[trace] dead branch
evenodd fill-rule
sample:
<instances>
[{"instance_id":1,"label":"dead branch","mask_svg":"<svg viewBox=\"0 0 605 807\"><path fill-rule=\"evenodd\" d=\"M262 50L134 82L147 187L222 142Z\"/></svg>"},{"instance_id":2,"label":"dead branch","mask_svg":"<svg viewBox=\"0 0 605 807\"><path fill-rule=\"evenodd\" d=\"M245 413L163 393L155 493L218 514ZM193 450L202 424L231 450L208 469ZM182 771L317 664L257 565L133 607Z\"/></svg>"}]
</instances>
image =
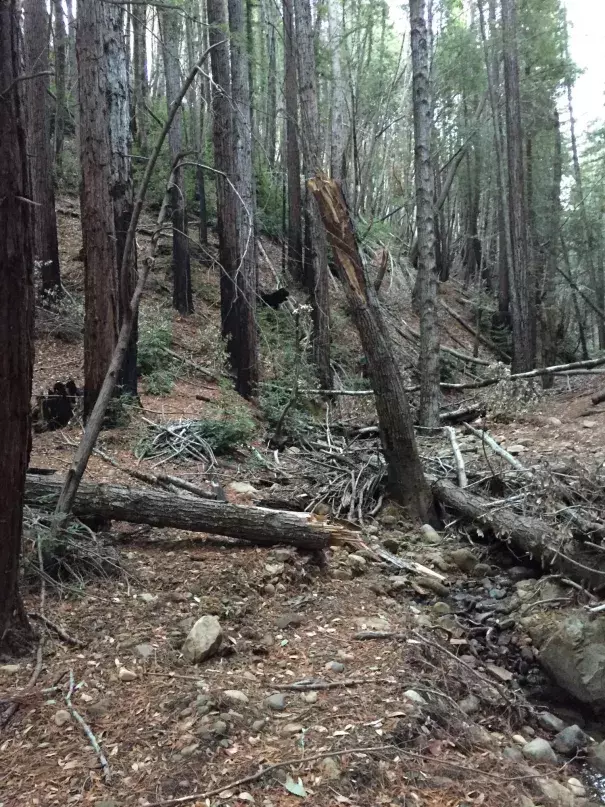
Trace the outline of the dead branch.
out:
<instances>
[{"instance_id":1,"label":"dead branch","mask_svg":"<svg viewBox=\"0 0 605 807\"><path fill-rule=\"evenodd\" d=\"M448 435L456 463L459 487L464 488L467 486L468 482L465 467L464 460L458 443L456 437L455 429L449 426L444 428Z\"/></svg>"},{"instance_id":2,"label":"dead branch","mask_svg":"<svg viewBox=\"0 0 605 807\"><path fill-rule=\"evenodd\" d=\"M69 688L64 697L68 709L74 719L80 726L88 739L100 762L106 784L109 784L111 780L111 772L108 761L97 740L94 734L84 719L73 705L72 698L75 688L75 681L73 671L69 670Z\"/></svg>"},{"instance_id":3,"label":"dead branch","mask_svg":"<svg viewBox=\"0 0 605 807\"><path fill-rule=\"evenodd\" d=\"M333 682L328 682L321 680L296 682L292 684L275 685L273 688L281 691L296 691L300 692L309 691L328 690L340 688L346 688L355 687L360 685L384 683L392 685L395 682L393 678L367 678L363 679L355 679Z\"/></svg>"},{"instance_id":4,"label":"dead branch","mask_svg":"<svg viewBox=\"0 0 605 807\"><path fill-rule=\"evenodd\" d=\"M28 612L28 617L40 621L60 637L60 639L70 645L83 648L87 646L87 643L80 640L70 635L59 625L52 621L42 614L35 612Z\"/></svg>"},{"instance_id":5,"label":"dead branch","mask_svg":"<svg viewBox=\"0 0 605 807\"><path fill-rule=\"evenodd\" d=\"M464 428L480 440L485 443L497 454L507 461L511 466L517 470L522 471L526 470L522 463L520 462L508 452L500 446L494 438L485 430L480 430L475 428L466 422Z\"/></svg>"}]
</instances>

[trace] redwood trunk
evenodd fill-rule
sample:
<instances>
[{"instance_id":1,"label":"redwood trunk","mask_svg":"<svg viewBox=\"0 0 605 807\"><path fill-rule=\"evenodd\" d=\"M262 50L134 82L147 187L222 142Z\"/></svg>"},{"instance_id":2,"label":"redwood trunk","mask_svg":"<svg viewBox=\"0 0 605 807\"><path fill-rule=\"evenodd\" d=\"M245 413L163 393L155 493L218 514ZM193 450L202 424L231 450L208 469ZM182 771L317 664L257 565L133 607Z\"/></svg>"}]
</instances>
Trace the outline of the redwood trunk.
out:
<instances>
[{"instance_id":1,"label":"redwood trunk","mask_svg":"<svg viewBox=\"0 0 605 807\"><path fill-rule=\"evenodd\" d=\"M25 83L27 106L27 141L32 187L32 199L36 203L35 212L34 246L35 256L40 265L41 287L44 294L58 294L61 289L60 269L55 204L53 158L51 143L49 104L49 75L38 75ZM49 68L49 46L50 20L44 0L24 0L24 37L26 72L32 75L47 72Z\"/></svg>"},{"instance_id":2,"label":"redwood trunk","mask_svg":"<svg viewBox=\"0 0 605 807\"><path fill-rule=\"evenodd\" d=\"M62 4L61 0L53 0L54 24L55 92L55 112L54 143L56 166L58 178L62 177L64 132L67 118L66 81L67 61L67 45L68 41Z\"/></svg>"},{"instance_id":3,"label":"redwood trunk","mask_svg":"<svg viewBox=\"0 0 605 807\"><path fill-rule=\"evenodd\" d=\"M286 128L287 193L288 197L288 270L291 277L302 284L303 278L302 203L300 172L300 156L298 134L298 85L296 69L296 53L294 41L294 32L292 0L283 0L284 56L284 81Z\"/></svg>"},{"instance_id":4,"label":"redwood trunk","mask_svg":"<svg viewBox=\"0 0 605 807\"><path fill-rule=\"evenodd\" d=\"M144 1L132 8L133 46L133 79L135 123L135 138L137 145L143 154L147 154L148 146L148 130L147 119L148 113L146 109L149 91L148 85L146 40L147 26L147 5Z\"/></svg>"},{"instance_id":5,"label":"redwood trunk","mask_svg":"<svg viewBox=\"0 0 605 807\"><path fill-rule=\"evenodd\" d=\"M0 539L0 651L17 649L31 634L20 598L18 584L24 487L30 447L30 407L33 361L33 314L34 310L32 234L33 230L32 207L26 200L30 199L23 110L20 96L23 85L17 80L22 71L19 49L20 40L18 3L14 0L0 0L0 95L2 110L0 114L0 345L0 383L2 391L0 398L0 464L2 468L2 486L0 494L0 521L2 528Z\"/></svg>"},{"instance_id":6,"label":"redwood trunk","mask_svg":"<svg viewBox=\"0 0 605 807\"><path fill-rule=\"evenodd\" d=\"M390 487L393 495L409 512L412 517L422 521L435 520L432 496L424 476L416 444L412 418L405 390L405 384L393 352L390 338L377 295L368 277L362 262L342 191L333 180L322 177L309 179L308 184L317 201L330 242L351 315L358 331L367 361L371 383L374 392L382 445L388 469Z\"/></svg>"},{"instance_id":7,"label":"redwood trunk","mask_svg":"<svg viewBox=\"0 0 605 807\"><path fill-rule=\"evenodd\" d=\"M89 417L109 367L118 336L118 275L116 257L116 239L111 180L111 146L109 134L108 81L105 57L105 34L109 5L92 0L78 0L78 18L76 47L78 62L80 121L80 157L82 173L81 196L81 214L85 272L84 392L84 417Z\"/></svg>"}]
</instances>

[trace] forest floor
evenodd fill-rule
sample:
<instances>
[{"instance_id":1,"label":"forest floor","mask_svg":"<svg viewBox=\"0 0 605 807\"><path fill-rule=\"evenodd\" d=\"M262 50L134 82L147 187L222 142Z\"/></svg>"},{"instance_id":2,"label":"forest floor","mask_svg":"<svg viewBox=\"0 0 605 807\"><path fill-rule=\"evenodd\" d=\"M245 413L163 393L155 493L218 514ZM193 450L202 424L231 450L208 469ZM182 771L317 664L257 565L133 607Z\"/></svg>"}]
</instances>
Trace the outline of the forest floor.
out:
<instances>
[{"instance_id":1,"label":"forest floor","mask_svg":"<svg viewBox=\"0 0 605 807\"><path fill-rule=\"evenodd\" d=\"M43 668L34 695L27 695L0 737L0 807L91 805L100 807L137 807L149 804L258 805L262 807L289 807L296 804L419 807L602 804L582 759L562 760L557 765L525 762L519 752L522 737L550 737L515 682L519 675L530 677L535 664L531 642L520 625L499 626L506 641L476 644L471 621L454 617L461 597L484 598L514 585L500 551L469 543L453 528L431 537L406 522L390 505L366 523L377 539L397 538L399 552L444 576L440 584L394 575L385 565L340 545L330 548L322 565L312 555L290 548L223 545L203 535L114 524L110 535L122 558L123 574L57 589L47 584L45 614L85 645L74 647L48 632L43 645ZM566 379L507 423L490 424L491 433L529 464L545 457L597 466L605 461L605 415L589 405L598 380ZM222 385L193 376L177 379L172 392L162 397L141 394L142 409L125 425L102 433L101 445L121 466L153 471L153 460L136 461L132 449L142 432L141 414L156 421L203 417L222 406L227 412L234 398ZM172 320L174 348L203 366L220 367L217 336L203 340L217 324L218 292L209 261L195 269L196 315ZM39 394L57 380L81 379L82 345L45 335L37 338L34 389ZM242 451L219 461L218 476L231 501L250 503L256 494L230 491L232 481L247 481L259 491L273 492L271 475ZM74 421L66 429L34 435L31 466L67 470L82 425ZM221 650L200 666L187 664L179 649L196 619L207 614L217 615L224 634ZM61 247L67 287L81 290L78 219L61 216ZM35 664L31 657L0 664L0 691L5 697L24 688ZM72 700L107 757L112 781L106 781L90 741L68 710L65 699L71 675L76 685ZM93 455L86 478L133 485L128 475ZM335 402L340 420L372 422L372 406L361 399ZM196 482L202 476L201 465L173 462L162 469ZM160 305L165 281L159 266L145 306ZM470 547L483 571L465 570L454 550ZM360 631L391 631L395 637L362 641L355 638ZM288 469L295 494L304 494L308 478ZM27 610L39 610L39 585L26 590ZM551 709L574 723L583 717L559 704ZM454 348L470 338L453 323ZM254 406L239 402L261 428L262 416ZM266 246L278 266L279 251ZM262 767L283 765L255 777ZM297 692L295 683L312 681ZM60 680L57 691L43 692Z\"/></svg>"}]
</instances>

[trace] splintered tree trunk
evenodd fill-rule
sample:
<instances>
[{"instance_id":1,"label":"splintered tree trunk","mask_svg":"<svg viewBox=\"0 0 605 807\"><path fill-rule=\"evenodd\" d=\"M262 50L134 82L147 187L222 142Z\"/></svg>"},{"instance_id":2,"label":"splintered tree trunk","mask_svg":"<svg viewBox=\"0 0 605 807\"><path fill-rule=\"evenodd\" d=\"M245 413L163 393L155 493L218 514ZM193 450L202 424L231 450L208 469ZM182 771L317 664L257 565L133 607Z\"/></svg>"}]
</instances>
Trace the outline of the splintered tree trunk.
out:
<instances>
[{"instance_id":1,"label":"splintered tree trunk","mask_svg":"<svg viewBox=\"0 0 605 807\"><path fill-rule=\"evenodd\" d=\"M513 339L513 352L512 371L515 373L533 369L535 357L535 297L530 260L527 205L523 151L523 140L519 78L516 0L502 0L502 25L504 41L504 67L509 195L508 202L511 251L511 274L509 281Z\"/></svg>"},{"instance_id":2,"label":"splintered tree trunk","mask_svg":"<svg viewBox=\"0 0 605 807\"><path fill-rule=\"evenodd\" d=\"M108 98L109 94L105 49L105 33L110 24L107 15L112 6L92 0L78 0L77 52L79 81L81 190L81 214L85 275L84 378L84 418L88 418L101 388L112 358L118 335L118 274L116 258L116 239L112 192L111 170L112 158L108 124L109 116Z\"/></svg>"},{"instance_id":3,"label":"splintered tree trunk","mask_svg":"<svg viewBox=\"0 0 605 807\"><path fill-rule=\"evenodd\" d=\"M419 357L420 391L419 422L423 427L439 427L439 413L440 399L439 336L436 306L437 296L437 272L435 254L434 212L433 208L434 188L430 154L432 119L430 88L428 37L425 0L410 0L411 39L413 76L413 102L415 154L416 215L418 238L418 301L420 317L420 353Z\"/></svg>"},{"instance_id":4,"label":"splintered tree trunk","mask_svg":"<svg viewBox=\"0 0 605 807\"><path fill-rule=\"evenodd\" d=\"M125 240L133 211L133 188L131 152L130 93L126 44L124 36L125 11L123 6L108 4L106 9L108 23L104 46L107 68L107 86L108 120L111 154L110 181L111 197L113 205L119 290L118 297L119 327L123 321L136 285L137 274L135 249L131 251L126 272L121 271ZM133 396L137 396L137 353L138 323L135 317L128 350L122 367L118 385L121 392Z\"/></svg>"},{"instance_id":5,"label":"splintered tree trunk","mask_svg":"<svg viewBox=\"0 0 605 807\"><path fill-rule=\"evenodd\" d=\"M235 324L237 329L232 340L237 376L236 389L242 396L249 398L255 395L259 377L256 311L257 272L255 254L252 143L248 57L246 46L244 9L242 0L228 0L229 19L231 38L231 88L233 109L232 113L233 181L236 192L236 273L233 279L235 301Z\"/></svg>"},{"instance_id":6,"label":"splintered tree trunk","mask_svg":"<svg viewBox=\"0 0 605 807\"><path fill-rule=\"evenodd\" d=\"M283 0L284 60L284 75L285 113L288 213L288 270L291 277L298 282L303 282L303 270L302 259L303 255L302 236L302 202L300 172L300 157L298 135L298 87L296 67L296 51L294 43L294 32L292 0Z\"/></svg>"},{"instance_id":7,"label":"splintered tree trunk","mask_svg":"<svg viewBox=\"0 0 605 807\"><path fill-rule=\"evenodd\" d=\"M328 389L332 388L332 372L330 358L329 270L326 238L318 209L311 195L307 194L305 214L306 227L305 238L305 284L309 292L313 313L313 342L314 358L321 387ZM303 169L307 176L321 172L320 123L317 86L317 74L315 56L315 42L310 0L294 0L296 49L298 60L298 74L301 122L300 126L303 149Z\"/></svg>"},{"instance_id":8,"label":"splintered tree trunk","mask_svg":"<svg viewBox=\"0 0 605 807\"><path fill-rule=\"evenodd\" d=\"M318 204L325 229L328 235L349 308L361 340L375 397L381 440L387 465L392 495L407 509L412 517L424 522L435 519L432 495L424 476L416 444L412 419L405 391L405 385L395 358L378 299L361 260L352 226L341 189L333 180L318 175L307 182Z\"/></svg>"},{"instance_id":9,"label":"splintered tree trunk","mask_svg":"<svg viewBox=\"0 0 605 807\"><path fill-rule=\"evenodd\" d=\"M58 177L62 178L64 132L67 116L66 93L67 47L68 42L63 9L62 0L52 0L52 4L54 19L54 25L53 36L54 40L55 98L54 143L56 167Z\"/></svg>"},{"instance_id":10,"label":"splintered tree trunk","mask_svg":"<svg viewBox=\"0 0 605 807\"><path fill-rule=\"evenodd\" d=\"M178 167L174 169L174 177L171 198L173 237L172 271L173 275L173 307L182 315L193 314L193 304L191 282L189 241L187 235L186 192L182 167ZM178 94L180 87L179 47L181 34L181 13L177 10L169 10L165 7L158 10L159 14L166 90L166 98L168 110ZM183 150L182 146L183 136L183 112L179 109L169 133L169 145L172 162L177 164Z\"/></svg>"},{"instance_id":11,"label":"splintered tree trunk","mask_svg":"<svg viewBox=\"0 0 605 807\"><path fill-rule=\"evenodd\" d=\"M16 0L0 0L0 170L0 343L2 347L0 362L0 384L3 392L0 398L0 462L3 478L0 499L0 652L19 650L32 637L18 589L24 486L30 448L30 402L32 386L34 292L33 288L32 209L26 200L30 199L23 110L20 95L22 85L18 79L22 72L20 53L19 4Z\"/></svg>"},{"instance_id":12,"label":"splintered tree trunk","mask_svg":"<svg viewBox=\"0 0 605 807\"><path fill-rule=\"evenodd\" d=\"M144 1L132 7L133 47L133 85L135 120L135 135L137 145L144 155L148 149L148 131L146 106L149 92L148 88L146 36L147 32L147 5Z\"/></svg>"},{"instance_id":13,"label":"splintered tree trunk","mask_svg":"<svg viewBox=\"0 0 605 807\"><path fill-rule=\"evenodd\" d=\"M49 85L49 75L38 75L25 83L27 106L27 137L33 199L36 205L35 214L34 246L36 259L40 262L41 285L43 294L60 294L61 284L55 205L53 159L51 147L48 89ZM27 0L24 4L24 36L26 72L31 75L47 72L49 64L49 17L44 0Z\"/></svg>"}]
</instances>

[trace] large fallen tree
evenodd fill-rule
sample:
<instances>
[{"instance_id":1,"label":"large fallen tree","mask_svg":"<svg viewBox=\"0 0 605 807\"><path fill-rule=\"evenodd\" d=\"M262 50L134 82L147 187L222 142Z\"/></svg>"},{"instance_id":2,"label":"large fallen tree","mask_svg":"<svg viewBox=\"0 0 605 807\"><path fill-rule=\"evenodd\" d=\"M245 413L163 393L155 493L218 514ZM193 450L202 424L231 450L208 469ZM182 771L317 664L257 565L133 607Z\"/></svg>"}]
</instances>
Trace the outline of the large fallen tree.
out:
<instances>
[{"instance_id":1,"label":"large fallen tree","mask_svg":"<svg viewBox=\"0 0 605 807\"><path fill-rule=\"evenodd\" d=\"M433 491L437 499L464 519L480 527L487 527L499 538L513 544L516 550L527 554L541 565L565 576L594 590L604 589L605 585L605 569L601 570L603 555L537 518L521 515L503 504L502 500L492 501L461 488L446 479L433 483Z\"/></svg>"},{"instance_id":2,"label":"large fallen tree","mask_svg":"<svg viewBox=\"0 0 605 807\"><path fill-rule=\"evenodd\" d=\"M211 501L167 492L105 484L81 483L74 500L72 513L81 518L97 518L143 524L235 537L261 545L287 544L308 549L320 549L340 541L357 539L357 533L341 525L318 520L313 514L278 510ZM32 507L48 510L54 509L63 486L63 480L34 475L27 475L24 503Z\"/></svg>"}]
</instances>

